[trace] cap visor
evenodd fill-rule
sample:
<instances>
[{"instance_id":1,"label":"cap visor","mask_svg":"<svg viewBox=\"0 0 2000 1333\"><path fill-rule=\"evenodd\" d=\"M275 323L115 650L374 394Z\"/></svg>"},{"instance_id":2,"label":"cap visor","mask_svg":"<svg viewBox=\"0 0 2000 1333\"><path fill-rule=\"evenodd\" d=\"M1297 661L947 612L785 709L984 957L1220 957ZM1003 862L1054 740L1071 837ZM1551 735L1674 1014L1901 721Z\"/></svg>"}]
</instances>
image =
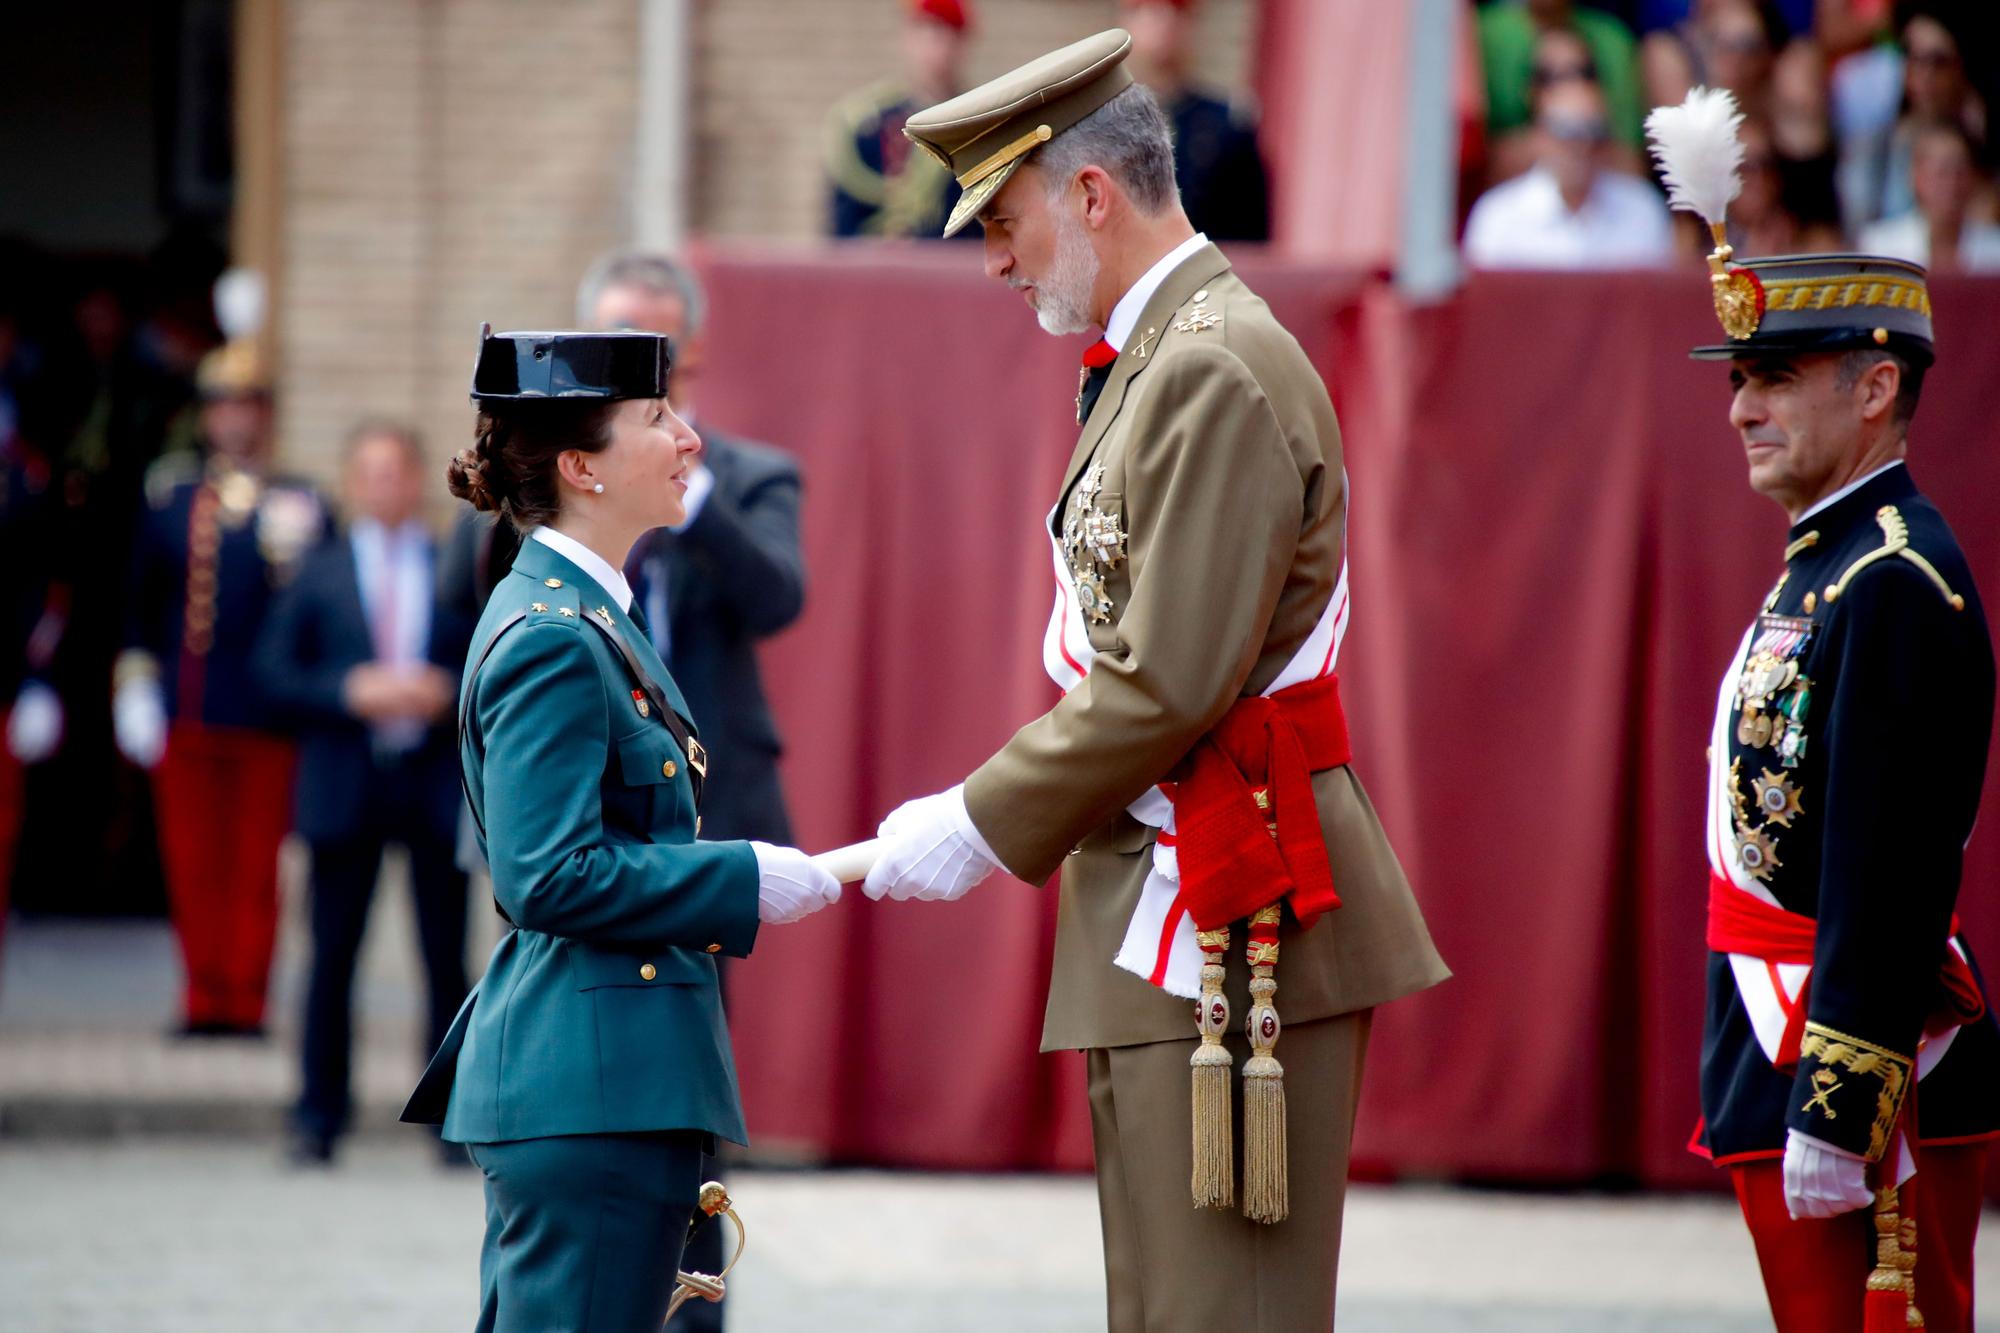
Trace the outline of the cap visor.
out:
<instances>
[{"instance_id":1,"label":"cap visor","mask_svg":"<svg viewBox=\"0 0 2000 1333\"><path fill-rule=\"evenodd\" d=\"M953 208L942 234L943 238L950 238L965 228L1002 188L1026 158L1013 160L962 193Z\"/></svg>"},{"instance_id":2,"label":"cap visor","mask_svg":"<svg viewBox=\"0 0 2000 1333\"><path fill-rule=\"evenodd\" d=\"M1690 359L1705 361L1720 361L1771 355L1822 353L1875 348L1894 352L1915 364L1928 367L1935 360L1932 345L1919 338L1892 332L1887 343L1877 343L1868 330L1829 330L1758 338L1715 345L1698 346L1689 350Z\"/></svg>"}]
</instances>

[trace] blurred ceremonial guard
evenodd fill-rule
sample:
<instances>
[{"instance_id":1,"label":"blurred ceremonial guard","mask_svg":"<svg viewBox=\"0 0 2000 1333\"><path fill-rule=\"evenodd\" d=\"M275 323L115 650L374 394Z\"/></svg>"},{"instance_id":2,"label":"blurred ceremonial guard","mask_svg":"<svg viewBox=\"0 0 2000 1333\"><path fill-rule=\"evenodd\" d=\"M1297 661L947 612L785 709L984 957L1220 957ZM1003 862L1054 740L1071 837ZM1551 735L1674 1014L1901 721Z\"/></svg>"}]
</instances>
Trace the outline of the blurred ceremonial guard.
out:
<instances>
[{"instance_id":1,"label":"blurred ceremonial guard","mask_svg":"<svg viewBox=\"0 0 2000 1333\"><path fill-rule=\"evenodd\" d=\"M163 869L187 974L183 1030L190 1035L261 1034L277 916L277 852L290 825L293 746L272 730L252 673L254 646L274 596L324 530L323 504L308 485L271 476L273 409L271 376L254 341L240 336L205 357L197 374L202 451L165 456L147 476L147 504L136 536L124 649L114 670L114 732L121 753L152 774Z\"/></svg>"},{"instance_id":2,"label":"blurred ceremonial guard","mask_svg":"<svg viewBox=\"0 0 2000 1333\"><path fill-rule=\"evenodd\" d=\"M1918 490L1907 463L1909 427L1934 350L1925 272L1904 261L1869 255L1773 255L1734 265L1722 239L1728 182L1701 184L1703 164L1721 160L1708 135L1734 137L1725 95L1697 92L1686 106L1659 110L1649 122L1677 204L1705 216L1717 235L1711 283L1726 342L1694 349L1696 358L1731 361L1731 420L1746 448L1750 484L1790 516L1782 569L1722 679L1711 738L1707 812L1709 969L1697 1150L1731 1171L1780 1333L1972 1329L1973 1255L1989 1143L2000 1128L2000 1033L1955 914L1965 848L1980 802L1994 713L1995 667L1987 621L1963 553L1937 507Z\"/></svg>"},{"instance_id":3,"label":"blurred ceremonial guard","mask_svg":"<svg viewBox=\"0 0 2000 1333\"><path fill-rule=\"evenodd\" d=\"M1043 1048L1086 1050L1112 1329L1325 1330L1331 1326L1349 1149L1372 1008L1446 977L1399 864L1353 769L1334 667L1349 613L1343 551L1347 498L1337 420L1323 383L1299 346L1183 212L1175 195L1168 127L1152 97L1123 66L1131 38L1116 29L1067 47L912 119L908 131L951 162L965 191L949 226L984 225L986 273L1022 291L1047 333L1105 332L1084 357L1076 408L1082 431L1048 528L1056 594L1041 659L1065 695L956 788L905 805L890 816L866 891L901 898L955 899L1001 865L1029 884L1063 878Z\"/></svg>"},{"instance_id":4,"label":"blurred ceremonial guard","mask_svg":"<svg viewBox=\"0 0 2000 1333\"><path fill-rule=\"evenodd\" d=\"M938 234L959 192L951 173L927 154L916 150L902 132L911 114L958 91L963 50L971 21L969 0L904 0L906 12L900 35L904 77L879 83L846 97L833 108L826 123L825 167L830 189L829 234L836 237L932 237Z\"/></svg>"},{"instance_id":5,"label":"blurred ceremonial guard","mask_svg":"<svg viewBox=\"0 0 2000 1333\"><path fill-rule=\"evenodd\" d=\"M0 746L0 937L3 941L26 796L25 767L49 757L61 741L64 714L57 694L44 677L53 652L52 636L59 631L60 611L50 605L51 585L45 553L50 543L51 470L40 452L14 430L6 413L0 413L0 560L24 574L0 596L0 697L12 701L7 711L4 746Z\"/></svg>"},{"instance_id":6,"label":"blurred ceremonial guard","mask_svg":"<svg viewBox=\"0 0 2000 1333\"><path fill-rule=\"evenodd\" d=\"M423 1052L435 1051L466 993L467 879L454 860L461 804L452 703L475 622L437 599L435 543L420 516L430 471L415 433L392 422L363 423L350 437L346 465L348 522L339 539L322 543L306 555L296 578L278 599L259 643L258 679L276 718L300 738L295 829L310 847L313 958L304 1014L303 1077L289 1152L298 1162L329 1162L349 1119L353 977L387 843L404 847L427 986L429 1028ZM451 1147L446 1160L464 1162L463 1151Z\"/></svg>"},{"instance_id":7,"label":"blurred ceremonial guard","mask_svg":"<svg viewBox=\"0 0 2000 1333\"><path fill-rule=\"evenodd\" d=\"M1122 18L1132 34L1135 74L1156 96L1172 127L1176 177L1183 206L1193 227L1216 241L1268 241L1270 232L1268 179L1257 136L1259 123L1252 107L1191 82L1197 0L1122 0Z\"/></svg>"}]
</instances>

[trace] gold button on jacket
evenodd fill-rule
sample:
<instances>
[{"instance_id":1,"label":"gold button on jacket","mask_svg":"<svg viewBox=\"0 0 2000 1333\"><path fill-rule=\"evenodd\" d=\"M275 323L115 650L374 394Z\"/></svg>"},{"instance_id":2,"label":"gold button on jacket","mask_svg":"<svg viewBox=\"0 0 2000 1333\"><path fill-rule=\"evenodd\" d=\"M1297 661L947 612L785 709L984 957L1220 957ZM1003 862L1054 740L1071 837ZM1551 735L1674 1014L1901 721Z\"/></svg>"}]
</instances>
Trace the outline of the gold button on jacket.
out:
<instances>
[{"instance_id":1,"label":"gold button on jacket","mask_svg":"<svg viewBox=\"0 0 2000 1333\"><path fill-rule=\"evenodd\" d=\"M666 760L662 766L662 772L664 776L670 779L676 775L677 771L677 766L675 762L671 760Z\"/></svg>"},{"instance_id":2,"label":"gold button on jacket","mask_svg":"<svg viewBox=\"0 0 2000 1333\"><path fill-rule=\"evenodd\" d=\"M648 962L641 965L639 971L643 980L650 981L656 978L657 972L654 964Z\"/></svg>"},{"instance_id":3,"label":"gold button on jacket","mask_svg":"<svg viewBox=\"0 0 2000 1333\"><path fill-rule=\"evenodd\" d=\"M720 953L722 946L718 943L713 943L706 947L706 952L713 954Z\"/></svg>"}]
</instances>

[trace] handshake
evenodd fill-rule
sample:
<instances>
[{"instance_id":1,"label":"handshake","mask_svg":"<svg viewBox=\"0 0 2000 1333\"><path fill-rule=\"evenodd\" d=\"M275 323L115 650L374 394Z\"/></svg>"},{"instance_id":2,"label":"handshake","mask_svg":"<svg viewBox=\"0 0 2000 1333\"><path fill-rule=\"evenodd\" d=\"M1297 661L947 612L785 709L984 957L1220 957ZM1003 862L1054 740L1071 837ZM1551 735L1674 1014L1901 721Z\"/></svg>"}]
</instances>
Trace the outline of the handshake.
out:
<instances>
[{"instance_id":1,"label":"handshake","mask_svg":"<svg viewBox=\"0 0 2000 1333\"><path fill-rule=\"evenodd\" d=\"M904 804L882 821L862 890L872 899L953 901L1001 867L998 859L969 818L961 786ZM795 921L839 900L842 879L826 864L833 856L815 858L794 849L753 842L760 872L759 917L767 925Z\"/></svg>"}]
</instances>

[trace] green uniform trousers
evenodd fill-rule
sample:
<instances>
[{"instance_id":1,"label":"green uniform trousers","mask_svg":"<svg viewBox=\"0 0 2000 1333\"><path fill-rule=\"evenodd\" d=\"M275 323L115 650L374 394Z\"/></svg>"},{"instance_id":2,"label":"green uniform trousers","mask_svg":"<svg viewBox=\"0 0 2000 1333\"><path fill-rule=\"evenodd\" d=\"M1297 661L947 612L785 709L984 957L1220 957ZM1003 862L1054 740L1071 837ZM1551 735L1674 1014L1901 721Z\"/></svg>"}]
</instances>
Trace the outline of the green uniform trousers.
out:
<instances>
[{"instance_id":1,"label":"green uniform trousers","mask_svg":"<svg viewBox=\"0 0 2000 1333\"><path fill-rule=\"evenodd\" d=\"M1190 1197L1192 1120L1189 1058L1199 1039L1089 1050L1088 1080L1107 1276L1109 1333L1212 1333L1219 1328L1254 1333L1324 1333L1333 1327L1335 1288L1350 1145L1370 1022L1370 1010L1285 1027L1275 1052L1285 1069L1290 1216L1275 1226L1252 1222L1236 1210L1197 1208ZM1242 1068L1249 1050L1240 1030L1226 1039L1233 1055L1239 1201L1241 1188Z\"/></svg>"},{"instance_id":2,"label":"green uniform trousers","mask_svg":"<svg viewBox=\"0 0 2000 1333\"><path fill-rule=\"evenodd\" d=\"M562 1136L465 1145L485 1176L486 1229L480 1264L482 1298L477 1333L656 1333L665 1319L691 1214L697 1205L704 1133L676 1132Z\"/></svg>"}]
</instances>

